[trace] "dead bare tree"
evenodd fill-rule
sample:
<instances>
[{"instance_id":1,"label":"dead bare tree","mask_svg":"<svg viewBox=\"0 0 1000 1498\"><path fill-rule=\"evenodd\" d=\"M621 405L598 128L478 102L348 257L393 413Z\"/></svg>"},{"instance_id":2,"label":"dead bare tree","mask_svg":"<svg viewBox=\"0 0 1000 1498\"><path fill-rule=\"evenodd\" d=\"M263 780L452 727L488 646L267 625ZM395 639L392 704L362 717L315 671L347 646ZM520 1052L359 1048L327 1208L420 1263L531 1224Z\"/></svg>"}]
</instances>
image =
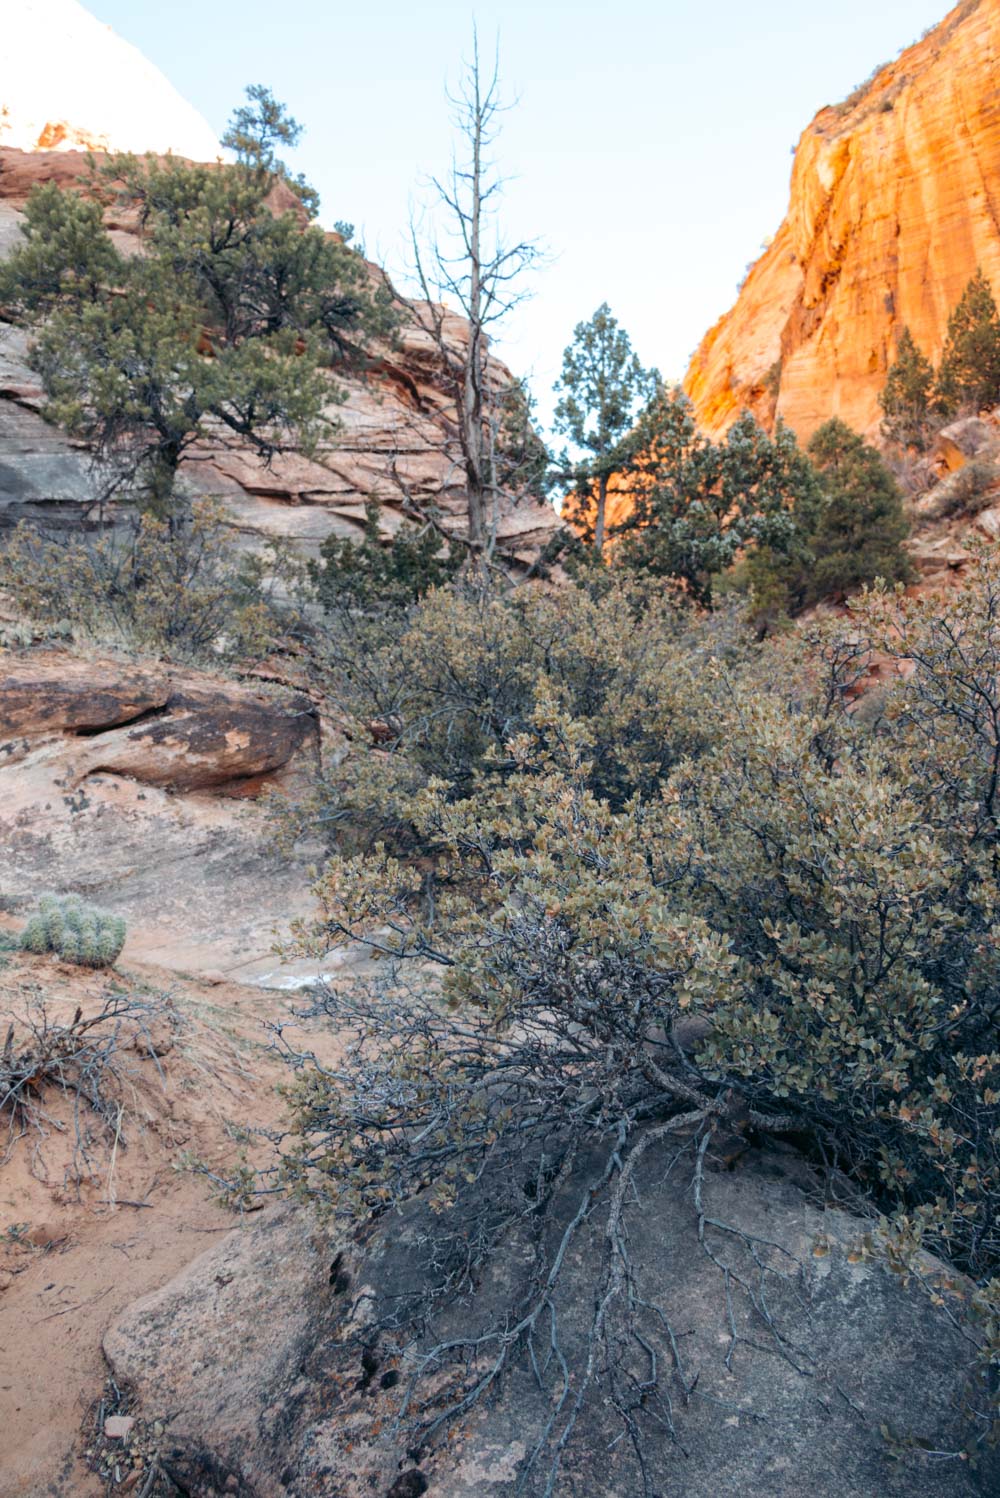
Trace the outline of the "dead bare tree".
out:
<instances>
[{"instance_id":1,"label":"dead bare tree","mask_svg":"<svg viewBox=\"0 0 1000 1498\"><path fill-rule=\"evenodd\" d=\"M522 276L539 260L540 250L533 241L506 242L496 218L504 182L489 155L505 108L500 95L498 55L487 75L482 71L477 32L473 31L473 53L457 94L448 93L463 154L454 156L448 178L430 180L445 220L439 234L422 244L417 221L410 221L414 268L422 299L405 302L415 323L431 339L454 393L456 414L455 457L463 472L468 506L468 540L471 550L489 560L495 547L500 498L511 487L499 470L498 451L510 410L510 388L490 353L491 332L527 295ZM468 341L458 341L446 331L448 311L442 300L448 299L468 324Z\"/></svg>"}]
</instances>

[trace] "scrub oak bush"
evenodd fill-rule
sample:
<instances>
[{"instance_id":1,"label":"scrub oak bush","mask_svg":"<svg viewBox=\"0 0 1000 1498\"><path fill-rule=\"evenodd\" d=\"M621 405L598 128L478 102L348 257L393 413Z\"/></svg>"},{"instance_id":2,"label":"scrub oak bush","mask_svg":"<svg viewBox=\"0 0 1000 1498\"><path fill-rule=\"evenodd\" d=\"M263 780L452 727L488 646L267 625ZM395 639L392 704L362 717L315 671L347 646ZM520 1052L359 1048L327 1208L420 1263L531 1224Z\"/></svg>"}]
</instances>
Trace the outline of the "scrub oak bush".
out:
<instances>
[{"instance_id":1,"label":"scrub oak bush","mask_svg":"<svg viewBox=\"0 0 1000 1498\"><path fill-rule=\"evenodd\" d=\"M592 593L584 587L499 589L468 582L430 592L415 606L378 621L339 614L327 644L326 689L350 726L355 746L342 763L327 771L308 804L280 808L288 827L323 831L331 841L383 839L400 854L424 849L427 835L413 822L414 797L433 777L445 785L449 800L476 794L485 800L518 769L510 743L527 732L544 766L559 746L543 719L551 706L585 726L590 739L588 785L618 807L639 789L651 794L669 767L682 755L695 753L711 737L710 662L742 653L740 630L731 611L708 616L675 607L659 583L650 588L624 578Z\"/></svg>"},{"instance_id":2,"label":"scrub oak bush","mask_svg":"<svg viewBox=\"0 0 1000 1498\"><path fill-rule=\"evenodd\" d=\"M336 1075L305 1063L290 1090L296 1140L285 1165L294 1188L360 1225L424 1204L434 1212L426 1281L403 1300L381 1330L409 1349L415 1378L450 1364L456 1377L450 1413L469 1409L519 1356L546 1368L552 1418L526 1465L549 1464L550 1484L582 1403L591 1393L618 1411L643 1475L643 1442L668 1411L672 1361L668 1284L647 1285L627 1246L640 1162L689 1170L696 1201L707 1151L733 1132L752 1141L780 1133L852 1185L856 1204L882 1218L891 1268L917 1273L923 1248L937 1252L971 1279L950 1286L977 1321L964 1460L976 1461L1000 1427L1000 564L984 556L943 603L880 590L857 602L850 620L746 654L692 649L698 629L650 610L597 640L592 629L549 641L606 674L592 698L551 670L491 757L461 776L424 765L408 792L407 816L419 859L384 844L331 858L317 888L322 916L298 934L302 949L322 953L341 942L364 941L387 962L383 985L322 990L318 1003L349 1040ZM435 1317L522 1234L528 1234L531 1271L511 1302L451 1340L435 1339ZM557 1292L563 1264L595 1219L607 1252L594 1258L594 1318L582 1363L563 1363ZM632 733L611 749L615 710L678 673L670 709L652 691ZM435 654L443 649L433 609L412 622ZM505 677L539 679L514 642ZM877 659L890 686L856 700Z\"/></svg>"}]
</instances>

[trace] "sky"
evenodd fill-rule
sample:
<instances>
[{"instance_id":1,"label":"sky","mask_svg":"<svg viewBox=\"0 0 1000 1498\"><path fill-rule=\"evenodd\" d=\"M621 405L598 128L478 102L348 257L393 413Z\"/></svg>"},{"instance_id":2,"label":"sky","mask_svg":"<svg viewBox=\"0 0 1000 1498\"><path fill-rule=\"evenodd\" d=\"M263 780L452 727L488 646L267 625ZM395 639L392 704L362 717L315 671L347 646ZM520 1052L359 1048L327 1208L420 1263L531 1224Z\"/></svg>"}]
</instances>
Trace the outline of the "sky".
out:
<instances>
[{"instance_id":1,"label":"sky","mask_svg":"<svg viewBox=\"0 0 1000 1498\"><path fill-rule=\"evenodd\" d=\"M445 88L459 79L475 19L484 51L498 40L502 80L511 102L495 154L508 181L501 210L509 238L538 238L548 253L544 268L533 277L533 297L519 308L501 336L500 351L517 372L527 374L544 420L552 408L551 389L575 325L607 300L644 362L678 379L705 332L735 299L740 278L782 221L787 203L792 147L818 108L836 101L946 14L947 0L848 0L821 7L798 0L515 0L471 6L458 0L94 0L84 0L96 15L143 51L220 133L247 83L264 82L306 128L302 143L289 159L321 192L323 222L351 221L369 254L406 282L406 226L429 174L448 169L453 139Z\"/></svg>"}]
</instances>

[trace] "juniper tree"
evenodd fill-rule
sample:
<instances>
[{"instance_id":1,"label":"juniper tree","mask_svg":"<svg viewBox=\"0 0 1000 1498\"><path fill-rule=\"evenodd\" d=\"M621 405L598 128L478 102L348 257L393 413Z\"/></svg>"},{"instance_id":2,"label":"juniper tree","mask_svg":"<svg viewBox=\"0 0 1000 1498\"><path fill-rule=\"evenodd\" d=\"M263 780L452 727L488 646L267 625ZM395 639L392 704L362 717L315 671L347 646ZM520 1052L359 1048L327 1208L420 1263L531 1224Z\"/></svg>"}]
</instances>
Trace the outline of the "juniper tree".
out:
<instances>
[{"instance_id":1,"label":"juniper tree","mask_svg":"<svg viewBox=\"0 0 1000 1498\"><path fill-rule=\"evenodd\" d=\"M823 599L851 595L879 578L888 583L907 582L913 573L904 545L909 529L899 488L879 452L839 419L833 418L820 427L807 445L806 454L814 469L814 484L800 488L794 512L797 535L794 544L778 552L763 546L748 560L747 571L756 623L762 634L780 617L794 615Z\"/></svg>"},{"instance_id":2,"label":"juniper tree","mask_svg":"<svg viewBox=\"0 0 1000 1498\"><path fill-rule=\"evenodd\" d=\"M976 412L1000 403L1000 317L989 282L980 266L968 284L948 323L947 337L935 385L935 404L942 415L952 415L965 408Z\"/></svg>"},{"instance_id":3,"label":"juniper tree","mask_svg":"<svg viewBox=\"0 0 1000 1498\"><path fill-rule=\"evenodd\" d=\"M627 335L605 301L588 321L576 325L572 343L564 352L561 378L555 389L562 395L555 411L555 431L568 438L576 450L586 455L573 465L566 456L563 467L572 478L574 516L599 555L603 552L606 534L606 512L609 481L613 474L626 475L631 465L626 439L634 426L639 409L654 396L658 378L656 371L643 368Z\"/></svg>"},{"instance_id":4,"label":"juniper tree","mask_svg":"<svg viewBox=\"0 0 1000 1498\"><path fill-rule=\"evenodd\" d=\"M821 477L825 498L809 541L815 559L808 590L812 598L855 592L878 577L889 583L909 581L913 570L903 546L909 530L898 486L879 452L839 419L833 418L816 431L806 449Z\"/></svg>"},{"instance_id":5,"label":"juniper tree","mask_svg":"<svg viewBox=\"0 0 1000 1498\"><path fill-rule=\"evenodd\" d=\"M915 343L909 327L904 327L899 338L895 360L889 369L885 386L879 396L879 403L883 411L882 431L885 436L902 447L912 447L923 450L927 443L934 379L932 364Z\"/></svg>"},{"instance_id":6,"label":"juniper tree","mask_svg":"<svg viewBox=\"0 0 1000 1498\"><path fill-rule=\"evenodd\" d=\"M653 575L678 579L697 602L711 606L714 578L731 567L741 554L761 545L780 555L795 547L799 534L795 508L810 503L815 493L816 477L790 430L780 424L772 438L747 413L743 413L720 444L713 443L698 431L690 402L680 390L661 390L642 414L630 439L634 448L631 513L616 529L621 536L619 563Z\"/></svg>"},{"instance_id":7,"label":"juniper tree","mask_svg":"<svg viewBox=\"0 0 1000 1498\"><path fill-rule=\"evenodd\" d=\"M299 129L265 91L256 88L225 139L237 152L235 163L206 165L118 153L93 167L84 197L49 185L35 190L26 205L23 240L0 277L0 299L37 332L30 357L43 382L51 417L91 445L102 476L101 499L122 494L162 517L172 515L179 463L196 443L238 439L267 462L288 445L308 450L333 427L327 409L343 397L326 372L375 332L387 331L393 320L388 292L372 285L364 260L340 240L304 223L301 184L289 198L284 169L273 153L274 140L294 141ZM105 228L101 209L112 203L134 216L140 253L120 252Z\"/></svg>"}]
</instances>

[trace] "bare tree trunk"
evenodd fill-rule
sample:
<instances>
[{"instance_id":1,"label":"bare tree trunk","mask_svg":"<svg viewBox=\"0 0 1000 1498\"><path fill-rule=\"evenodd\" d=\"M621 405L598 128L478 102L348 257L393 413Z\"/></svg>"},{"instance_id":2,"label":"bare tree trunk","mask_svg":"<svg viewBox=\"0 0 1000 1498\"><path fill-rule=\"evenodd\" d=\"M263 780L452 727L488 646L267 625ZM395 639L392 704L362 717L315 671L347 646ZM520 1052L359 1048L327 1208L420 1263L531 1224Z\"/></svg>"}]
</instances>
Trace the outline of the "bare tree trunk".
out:
<instances>
[{"instance_id":1,"label":"bare tree trunk","mask_svg":"<svg viewBox=\"0 0 1000 1498\"><path fill-rule=\"evenodd\" d=\"M472 150L470 193L469 252L469 309L470 335L469 352L464 371L462 413L463 432L462 444L465 455L468 492L469 542L481 552L486 540L483 446L483 416L484 334L482 322L482 271L481 248L483 115L477 43L475 48L472 79L473 105L469 120Z\"/></svg>"},{"instance_id":2,"label":"bare tree trunk","mask_svg":"<svg viewBox=\"0 0 1000 1498\"><path fill-rule=\"evenodd\" d=\"M605 538L605 521L608 484L607 474L601 473L598 483L598 491L594 538L594 548L599 556L603 553Z\"/></svg>"},{"instance_id":3,"label":"bare tree trunk","mask_svg":"<svg viewBox=\"0 0 1000 1498\"><path fill-rule=\"evenodd\" d=\"M448 95L456 109L457 126L470 154L454 164L449 179L432 181L440 202L446 210L450 246L435 240L422 252L415 225L411 222L415 269L424 303L407 302L415 322L432 338L454 389L457 427L455 459L464 476L467 507L467 539L471 553L490 560L496 541L501 497L494 459L503 398L498 382L490 377L490 330L523 299L519 276L536 261L538 250L530 241L505 244L496 224L496 201L503 185L487 155L497 133L497 119L501 109L497 62L484 82L475 32L474 49L459 95ZM447 297L468 322L468 344L460 349L446 336L443 298Z\"/></svg>"}]
</instances>

